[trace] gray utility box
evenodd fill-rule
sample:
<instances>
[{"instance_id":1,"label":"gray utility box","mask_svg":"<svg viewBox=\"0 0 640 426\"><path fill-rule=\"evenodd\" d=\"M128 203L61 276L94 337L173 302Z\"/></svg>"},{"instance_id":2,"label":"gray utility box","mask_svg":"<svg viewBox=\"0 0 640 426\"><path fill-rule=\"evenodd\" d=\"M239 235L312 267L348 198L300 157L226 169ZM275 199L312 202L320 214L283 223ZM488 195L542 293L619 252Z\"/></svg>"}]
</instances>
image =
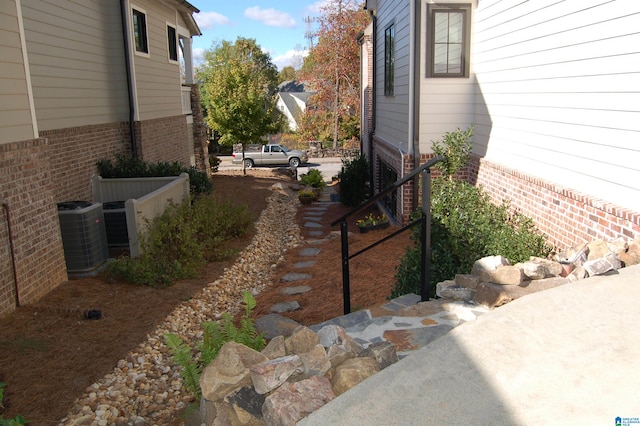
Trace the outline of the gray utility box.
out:
<instances>
[{"instance_id":1,"label":"gray utility box","mask_svg":"<svg viewBox=\"0 0 640 426\"><path fill-rule=\"evenodd\" d=\"M59 220L67 270L71 273L92 271L105 263L108 257L108 250L102 203L92 203L85 201L68 201L57 204Z\"/></svg>"}]
</instances>

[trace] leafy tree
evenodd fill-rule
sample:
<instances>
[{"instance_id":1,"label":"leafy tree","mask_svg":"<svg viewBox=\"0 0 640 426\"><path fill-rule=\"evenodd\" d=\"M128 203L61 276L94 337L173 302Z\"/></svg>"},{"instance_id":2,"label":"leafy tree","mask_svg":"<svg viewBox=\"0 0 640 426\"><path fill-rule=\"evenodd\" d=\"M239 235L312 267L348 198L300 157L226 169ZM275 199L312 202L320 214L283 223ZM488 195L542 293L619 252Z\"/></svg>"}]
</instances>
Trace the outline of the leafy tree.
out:
<instances>
[{"instance_id":1,"label":"leafy tree","mask_svg":"<svg viewBox=\"0 0 640 426\"><path fill-rule=\"evenodd\" d=\"M347 139L358 135L358 128L353 126L352 117L359 117L360 110L359 95L359 76L360 72L359 47L356 39L358 33L365 29L369 22L369 15L362 9L360 0L329 0L322 10L323 14L316 19L319 25L317 43L310 51L300 72L300 80L307 81L316 93L311 100L315 108L310 108L304 113L311 117L303 121L303 132L312 133L311 140L324 133L332 134L333 147L336 148L338 139ZM305 128L304 123L313 124L312 128ZM319 127L325 127L326 131L321 131Z\"/></svg>"},{"instance_id":2,"label":"leafy tree","mask_svg":"<svg viewBox=\"0 0 640 426\"><path fill-rule=\"evenodd\" d=\"M281 127L281 121L276 113L274 92L278 79L278 73L268 54L263 52L254 39L238 37L235 43L223 41L206 51L204 64L197 70L198 77L202 82L202 100L208 126L221 135L220 143L224 145L256 143L260 143L263 137L270 133L277 133Z\"/></svg>"},{"instance_id":3,"label":"leafy tree","mask_svg":"<svg viewBox=\"0 0 640 426\"><path fill-rule=\"evenodd\" d=\"M279 72L278 77L278 83L281 83L287 81L296 80L296 72L293 66L286 66Z\"/></svg>"}]
</instances>

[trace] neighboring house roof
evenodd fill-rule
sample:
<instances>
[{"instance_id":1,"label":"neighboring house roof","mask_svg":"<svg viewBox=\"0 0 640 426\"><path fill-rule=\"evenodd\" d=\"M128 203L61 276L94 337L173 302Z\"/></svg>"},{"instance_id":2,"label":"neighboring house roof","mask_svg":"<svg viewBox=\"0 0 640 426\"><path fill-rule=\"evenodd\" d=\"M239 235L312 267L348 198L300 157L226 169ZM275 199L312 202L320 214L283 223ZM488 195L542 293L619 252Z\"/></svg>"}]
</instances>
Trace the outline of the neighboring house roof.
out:
<instances>
[{"instance_id":1,"label":"neighboring house roof","mask_svg":"<svg viewBox=\"0 0 640 426\"><path fill-rule=\"evenodd\" d=\"M280 110L287 118L291 130L297 130L297 117L305 111L310 98L314 93L304 91L304 83L293 81L287 81L280 84L277 89L278 91L278 100L277 104Z\"/></svg>"},{"instance_id":2,"label":"neighboring house roof","mask_svg":"<svg viewBox=\"0 0 640 426\"><path fill-rule=\"evenodd\" d=\"M280 92L304 92L305 90L305 83L296 81L294 80L288 80L290 81L285 81L281 83L277 86L277 91Z\"/></svg>"}]
</instances>

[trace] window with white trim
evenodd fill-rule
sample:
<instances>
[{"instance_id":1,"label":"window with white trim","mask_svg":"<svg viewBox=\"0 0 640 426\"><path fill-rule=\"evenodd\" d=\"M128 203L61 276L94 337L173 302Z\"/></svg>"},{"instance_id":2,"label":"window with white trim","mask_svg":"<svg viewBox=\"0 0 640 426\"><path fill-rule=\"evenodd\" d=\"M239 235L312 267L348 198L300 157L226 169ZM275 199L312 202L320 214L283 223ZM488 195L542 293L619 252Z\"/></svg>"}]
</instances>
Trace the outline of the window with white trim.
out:
<instances>
[{"instance_id":1,"label":"window with white trim","mask_svg":"<svg viewBox=\"0 0 640 426\"><path fill-rule=\"evenodd\" d=\"M470 26L471 4L430 4L427 11L428 45L428 60L427 77L468 77L469 73L470 41Z\"/></svg>"},{"instance_id":2,"label":"window with white trim","mask_svg":"<svg viewBox=\"0 0 640 426\"><path fill-rule=\"evenodd\" d=\"M134 35L135 49L136 53L148 54L149 52L148 42L147 25L146 15L145 11L136 8L132 8L133 34Z\"/></svg>"}]
</instances>

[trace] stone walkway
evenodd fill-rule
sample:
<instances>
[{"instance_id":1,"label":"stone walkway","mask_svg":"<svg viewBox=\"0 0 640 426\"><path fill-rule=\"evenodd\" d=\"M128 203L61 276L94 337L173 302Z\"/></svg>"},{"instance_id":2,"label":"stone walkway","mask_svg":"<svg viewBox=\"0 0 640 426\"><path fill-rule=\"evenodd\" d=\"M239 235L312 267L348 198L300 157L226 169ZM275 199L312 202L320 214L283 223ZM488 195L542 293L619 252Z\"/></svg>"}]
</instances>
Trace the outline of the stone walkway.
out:
<instances>
[{"instance_id":1,"label":"stone walkway","mask_svg":"<svg viewBox=\"0 0 640 426\"><path fill-rule=\"evenodd\" d=\"M379 305L356 311L310 327L313 331L317 331L325 325L334 324L342 327L365 348L371 344L386 341L393 343L400 358L444 335L457 326L475 319L489 310L473 303L442 299L420 302L420 295L408 294ZM331 202L331 192L327 189L318 201L306 206L302 206L301 234L308 244L299 249L299 255L309 259L293 265L301 271L288 273L281 280L292 285L281 289L284 295L302 294L312 288L303 284L314 277L304 270L317 263L313 258L319 254L322 249L313 246L323 243L327 235L321 224L322 217L326 213ZM279 314L300 309L298 301L276 303L270 309L272 313L256 320L256 326L268 339L280 334L287 334L299 324Z\"/></svg>"}]
</instances>

